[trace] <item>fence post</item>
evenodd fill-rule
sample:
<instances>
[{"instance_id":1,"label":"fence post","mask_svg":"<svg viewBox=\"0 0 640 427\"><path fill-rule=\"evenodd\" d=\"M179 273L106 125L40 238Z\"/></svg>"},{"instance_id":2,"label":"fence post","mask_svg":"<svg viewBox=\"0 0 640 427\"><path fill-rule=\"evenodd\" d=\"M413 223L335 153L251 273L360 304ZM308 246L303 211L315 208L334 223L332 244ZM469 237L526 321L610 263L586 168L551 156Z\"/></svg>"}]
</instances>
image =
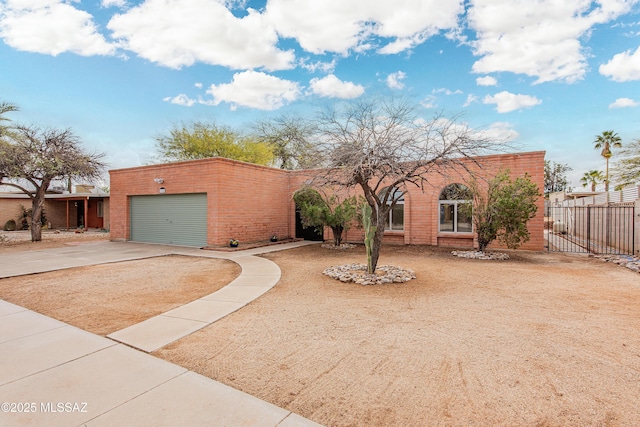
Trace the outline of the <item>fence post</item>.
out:
<instances>
[{"instance_id":1,"label":"fence post","mask_svg":"<svg viewBox=\"0 0 640 427\"><path fill-rule=\"evenodd\" d=\"M635 200L633 215L633 252L635 256L640 256L640 198Z\"/></svg>"}]
</instances>

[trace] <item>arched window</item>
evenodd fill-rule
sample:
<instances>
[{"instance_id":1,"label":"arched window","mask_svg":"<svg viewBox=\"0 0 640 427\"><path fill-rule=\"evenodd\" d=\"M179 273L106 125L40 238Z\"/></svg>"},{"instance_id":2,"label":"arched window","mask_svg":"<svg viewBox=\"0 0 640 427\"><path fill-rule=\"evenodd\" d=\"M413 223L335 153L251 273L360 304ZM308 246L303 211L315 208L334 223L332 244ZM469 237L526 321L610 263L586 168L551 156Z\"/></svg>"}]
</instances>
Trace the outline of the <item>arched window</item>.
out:
<instances>
[{"instance_id":1,"label":"arched window","mask_svg":"<svg viewBox=\"0 0 640 427\"><path fill-rule=\"evenodd\" d=\"M439 210L440 214L439 227L439 231L443 232L464 233L468 233L472 232L472 222L470 208L469 210L472 197L470 190L465 186L461 184L451 184L444 188L441 193L439 199Z\"/></svg>"},{"instance_id":2,"label":"arched window","mask_svg":"<svg viewBox=\"0 0 640 427\"><path fill-rule=\"evenodd\" d=\"M387 205L391 205L394 199L396 201L395 205L391 209L385 226L385 230L392 231L400 231L404 230L404 197L401 191L396 188L392 188L393 192L388 198ZM385 192L389 191L390 187L386 187L380 192L380 197L384 197Z\"/></svg>"}]
</instances>

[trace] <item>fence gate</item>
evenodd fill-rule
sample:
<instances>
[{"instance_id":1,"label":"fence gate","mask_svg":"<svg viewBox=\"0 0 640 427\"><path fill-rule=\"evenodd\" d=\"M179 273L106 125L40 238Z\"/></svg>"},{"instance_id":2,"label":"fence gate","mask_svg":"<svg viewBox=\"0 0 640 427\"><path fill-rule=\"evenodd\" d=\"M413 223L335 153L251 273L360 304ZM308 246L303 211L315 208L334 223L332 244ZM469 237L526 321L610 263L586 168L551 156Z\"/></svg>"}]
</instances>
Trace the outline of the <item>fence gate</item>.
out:
<instances>
[{"instance_id":1,"label":"fence gate","mask_svg":"<svg viewBox=\"0 0 640 427\"><path fill-rule=\"evenodd\" d=\"M549 207L547 211L547 219L545 229L545 235L548 251L555 252L574 252L604 254L626 254L633 255L635 250L634 221L635 207L631 205L615 205L613 206L569 206Z\"/></svg>"}]
</instances>

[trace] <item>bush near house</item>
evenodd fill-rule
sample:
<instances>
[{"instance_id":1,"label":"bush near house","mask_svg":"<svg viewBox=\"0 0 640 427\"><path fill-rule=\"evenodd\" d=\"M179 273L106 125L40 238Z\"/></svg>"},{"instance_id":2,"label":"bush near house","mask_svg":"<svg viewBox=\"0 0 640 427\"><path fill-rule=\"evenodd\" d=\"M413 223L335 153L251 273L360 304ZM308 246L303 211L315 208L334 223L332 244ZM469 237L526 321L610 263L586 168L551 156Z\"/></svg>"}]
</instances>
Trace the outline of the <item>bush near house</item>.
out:
<instances>
[{"instance_id":1,"label":"bush near house","mask_svg":"<svg viewBox=\"0 0 640 427\"><path fill-rule=\"evenodd\" d=\"M4 225L3 231L15 231L16 229L16 221L12 219L9 219Z\"/></svg>"}]
</instances>

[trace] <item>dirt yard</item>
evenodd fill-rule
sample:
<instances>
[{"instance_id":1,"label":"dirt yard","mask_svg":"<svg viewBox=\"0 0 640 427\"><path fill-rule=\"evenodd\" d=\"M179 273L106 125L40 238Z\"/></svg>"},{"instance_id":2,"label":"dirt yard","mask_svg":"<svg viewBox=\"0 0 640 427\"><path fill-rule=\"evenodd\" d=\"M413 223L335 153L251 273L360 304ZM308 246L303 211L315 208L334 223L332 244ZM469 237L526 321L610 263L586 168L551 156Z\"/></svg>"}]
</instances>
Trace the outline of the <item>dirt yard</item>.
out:
<instances>
[{"instance_id":1,"label":"dirt yard","mask_svg":"<svg viewBox=\"0 0 640 427\"><path fill-rule=\"evenodd\" d=\"M0 230L0 254L18 251L38 250L58 247L67 244L79 244L86 242L104 241L109 240L109 233L93 230L82 233L76 233L73 231L65 231L43 230L41 242L31 242L31 235L29 230L24 230L8 232Z\"/></svg>"},{"instance_id":2,"label":"dirt yard","mask_svg":"<svg viewBox=\"0 0 640 427\"><path fill-rule=\"evenodd\" d=\"M225 260L179 256L167 256L148 259L92 266L19 277L0 279L0 298L73 325L96 334L105 335L140 322L214 292L227 284L240 274L241 269L237 264Z\"/></svg>"},{"instance_id":3,"label":"dirt yard","mask_svg":"<svg viewBox=\"0 0 640 427\"><path fill-rule=\"evenodd\" d=\"M510 261L483 261L454 258L448 251L419 247L384 247L380 263L415 269L418 278L405 284L370 286L341 283L320 274L327 266L365 261L363 247L342 252L312 246L267 255L281 267L283 279L269 292L242 309L217 322L154 353L159 356L328 426L471 426L635 426L640 422L640 275L618 266L585 257L512 251ZM93 267L74 270L75 284L60 292L61 276L38 275L27 278L0 280L0 298L8 299L7 291L24 302L39 300L39 311L89 330L83 319L142 307L141 301L122 297L105 309L90 296L71 300L67 294L83 295L82 287L89 281L103 290L113 288L111 268L124 268L119 286L140 282L127 274L145 275L160 266L151 260L110 266L101 273ZM191 283L186 259L176 257L172 268L144 282ZM150 305L160 293L151 291L143 299ZM67 319L58 312L69 310ZM37 299L29 294L38 291Z\"/></svg>"},{"instance_id":4,"label":"dirt yard","mask_svg":"<svg viewBox=\"0 0 640 427\"><path fill-rule=\"evenodd\" d=\"M598 260L551 254L513 253L511 261L493 262L453 258L448 251L387 246L380 262L415 269L418 279L405 284L370 287L337 282L320 274L325 266L364 260L362 247L343 253L311 247L269 255L283 270L283 279L274 289L250 305L215 324L158 351L157 355L328 426L424 426L428 425L581 426L631 426L640 423L640 283L638 274Z\"/></svg>"}]
</instances>

